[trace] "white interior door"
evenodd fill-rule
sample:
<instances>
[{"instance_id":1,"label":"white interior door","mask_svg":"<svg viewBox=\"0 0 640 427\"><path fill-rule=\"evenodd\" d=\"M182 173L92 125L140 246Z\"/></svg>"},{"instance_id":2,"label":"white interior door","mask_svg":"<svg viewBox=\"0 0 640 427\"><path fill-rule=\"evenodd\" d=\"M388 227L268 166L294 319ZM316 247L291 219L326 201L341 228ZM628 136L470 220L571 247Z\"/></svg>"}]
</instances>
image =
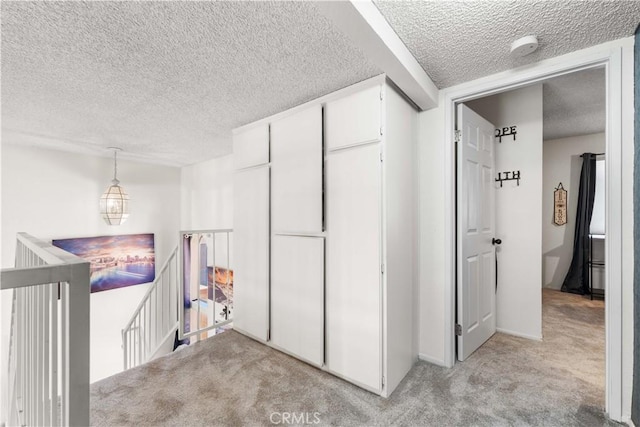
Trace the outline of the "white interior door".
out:
<instances>
[{"instance_id":1,"label":"white interior door","mask_svg":"<svg viewBox=\"0 0 640 427\"><path fill-rule=\"evenodd\" d=\"M381 281L380 231L381 223L381 186L380 147L378 143L329 153L327 157L327 249L326 315L327 365L331 371L371 390L379 391L381 387L382 370Z\"/></svg>"},{"instance_id":2,"label":"white interior door","mask_svg":"<svg viewBox=\"0 0 640 427\"><path fill-rule=\"evenodd\" d=\"M324 361L324 238L275 235L272 239L271 304L271 343L317 366L321 366Z\"/></svg>"},{"instance_id":3,"label":"white interior door","mask_svg":"<svg viewBox=\"0 0 640 427\"><path fill-rule=\"evenodd\" d=\"M495 160L494 137L494 126L489 122L461 103L457 111L457 128L460 132L460 139L458 144L457 177L457 208L458 212L457 261L458 274L457 281L457 309L458 359L462 362L496 332L496 292L495 247L492 242L495 237L495 199L494 168Z\"/></svg>"}]
</instances>

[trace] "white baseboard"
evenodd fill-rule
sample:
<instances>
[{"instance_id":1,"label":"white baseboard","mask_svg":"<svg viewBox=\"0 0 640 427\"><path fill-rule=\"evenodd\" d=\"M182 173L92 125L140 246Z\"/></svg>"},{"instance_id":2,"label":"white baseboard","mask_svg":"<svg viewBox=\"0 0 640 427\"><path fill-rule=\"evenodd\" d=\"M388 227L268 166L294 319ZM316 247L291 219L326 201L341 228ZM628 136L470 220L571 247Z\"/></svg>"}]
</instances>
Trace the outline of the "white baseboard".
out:
<instances>
[{"instance_id":1,"label":"white baseboard","mask_svg":"<svg viewBox=\"0 0 640 427\"><path fill-rule=\"evenodd\" d=\"M424 361L434 364L438 366L447 367L443 360L437 359L427 355L420 353L418 355L418 359Z\"/></svg>"},{"instance_id":2,"label":"white baseboard","mask_svg":"<svg viewBox=\"0 0 640 427\"><path fill-rule=\"evenodd\" d=\"M542 341L542 336L535 336L522 333L509 330L501 328L496 328L496 331L502 333L515 336L532 340L541 341Z\"/></svg>"},{"instance_id":3,"label":"white baseboard","mask_svg":"<svg viewBox=\"0 0 640 427\"><path fill-rule=\"evenodd\" d=\"M631 418L623 420L623 423L625 423L630 427L635 427L635 425Z\"/></svg>"}]
</instances>

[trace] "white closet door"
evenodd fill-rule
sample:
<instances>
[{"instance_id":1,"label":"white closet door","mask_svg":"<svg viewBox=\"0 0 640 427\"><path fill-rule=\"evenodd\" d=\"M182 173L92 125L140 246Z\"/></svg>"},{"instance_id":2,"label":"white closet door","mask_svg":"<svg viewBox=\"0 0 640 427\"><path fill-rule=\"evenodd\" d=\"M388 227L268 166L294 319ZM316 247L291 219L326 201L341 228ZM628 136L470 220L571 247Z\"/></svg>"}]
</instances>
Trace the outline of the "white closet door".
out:
<instances>
[{"instance_id":1,"label":"white closet door","mask_svg":"<svg viewBox=\"0 0 640 427\"><path fill-rule=\"evenodd\" d=\"M238 133L233 136L233 146L235 169L241 169L266 164L269 162L269 128L268 124L262 124Z\"/></svg>"},{"instance_id":2,"label":"white closet door","mask_svg":"<svg viewBox=\"0 0 640 427\"><path fill-rule=\"evenodd\" d=\"M327 103L325 110L326 123L325 128L327 149L332 150L349 146L380 140L381 136L381 114L382 102L380 98L381 86L373 87L332 102Z\"/></svg>"},{"instance_id":3,"label":"white closet door","mask_svg":"<svg viewBox=\"0 0 640 427\"><path fill-rule=\"evenodd\" d=\"M381 181L379 144L338 151L327 156L327 253L326 307L327 325L327 365L330 370L372 390L381 390L382 365L381 360L381 282L380 249Z\"/></svg>"},{"instance_id":4,"label":"white closet door","mask_svg":"<svg viewBox=\"0 0 640 427\"><path fill-rule=\"evenodd\" d=\"M317 366L322 366L324 359L324 239L313 237L285 236L272 236L271 305L271 343Z\"/></svg>"},{"instance_id":5,"label":"white closet door","mask_svg":"<svg viewBox=\"0 0 640 427\"><path fill-rule=\"evenodd\" d=\"M304 233L322 233L322 168L323 164L322 141L322 107L318 105L271 123L271 130L272 223L272 232L277 233L282 232L303 234Z\"/></svg>"},{"instance_id":6,"label":"white closet door","mask_svg":"<svg viewBox=\"0 0 640 427\"><path fill-rule=\"evenodd\" d=\"M264 167L235 172L234 179L234 319L234 328L266 341L268 326L269 264L269 167Z\"/></svg>"}]
</instances>

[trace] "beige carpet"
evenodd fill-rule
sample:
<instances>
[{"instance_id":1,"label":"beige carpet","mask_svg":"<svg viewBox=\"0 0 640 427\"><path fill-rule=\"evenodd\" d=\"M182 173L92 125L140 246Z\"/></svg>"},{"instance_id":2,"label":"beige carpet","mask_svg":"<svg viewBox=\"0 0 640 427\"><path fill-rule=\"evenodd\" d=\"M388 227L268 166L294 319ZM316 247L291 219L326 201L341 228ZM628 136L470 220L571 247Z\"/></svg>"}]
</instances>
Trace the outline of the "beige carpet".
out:
<instances>
[{"instance_id":1,"label":"beige carpet","mask_svg":"<svg viewBox=\"0 0 640 427\"><path fill-rule=\"evenodd\" d=\"M148 364L98 382L91 389L91 424L112 426L169 425L270 425L281 422L286 413L297 417L298 424L325 425L486 426L586 426L617 425L604 418L604 313L602 301L591 301L579 296L544 290L543 296L543 343L501 334L497 334L467 360L450 370L419 361L389 399L383 399L234 332L229 331Z\"/></svg>"}]
</instances>

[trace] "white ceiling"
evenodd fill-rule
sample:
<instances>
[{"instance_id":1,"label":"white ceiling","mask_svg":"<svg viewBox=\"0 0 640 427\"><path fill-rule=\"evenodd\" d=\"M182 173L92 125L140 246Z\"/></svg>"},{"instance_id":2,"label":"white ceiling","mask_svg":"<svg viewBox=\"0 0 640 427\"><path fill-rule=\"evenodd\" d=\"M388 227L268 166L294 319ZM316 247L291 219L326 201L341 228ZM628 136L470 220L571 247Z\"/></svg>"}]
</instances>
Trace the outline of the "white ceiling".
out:
<instances>
[{"instance_id":1,"label":"white ceiling","mask_svg":"<svg viewBox=\"0 0 640 427\"><path fill-rule=\"evenodd\" d=\"M362 53L315 11L312 3L284 2L3 2L2 6L2 141L86 151L102 152L105 146L118 146L124 149L122 157L148 159L169 164L189 164L231 153L231 129L286 109L381 73Z\"/></svg>"},{"instance_id":2,"label":"white ceiling","mask_svg":"<svg viewBox=\"0 0 640 427\"><path fill-rule=\"evenodd\" d=\"M439 88L443 88L620 38L632 36L640 21L640 1L513 0L509 1L484 0L474 1L421 1L415 2L374 0L375 4L423 68ZM544 140L605 131L605 78L604 69L571 74L548 81L543 84ZM533 53L520 59L509 56L512 41L527 35L537 35L540 47Z\"/></svg>"},{"instance_id":3,"label":"white ceiling","mask_svg":"<svg viewBox=\"0 0 640 427\"><path fill-rule=\"evenodd\" d=\"M108 146L123 147L125 157L177 165L189 164L230 153L232 128L270 115L383 72L316 10L312 2L2 2L2 141L103 154ZM567 1L539 2L376 2L377 6L436 84L442 87L610 40L632 35L640 16L640 2ZM574 107L589 105L595 86L578 80L545 84L545 109L553 105L554 117L579 118L575 129L596 123ZM535 54L516 61L507 56L510 43L516 38L533 32L539 36L541 47ZM571 95L583 95L582 103L568 102ZM545 122L545 133L554 126ZM588 106L595 115L595 103Z\"/></svg>"},{"instance_id":4,"label":"white ceiling","mask_svg":"<svg viewBox=\"0 0 640 427\"><path fill-rule=\"evenodd\" d=\"M605 68L591 69L551 79L543 83L543 140L548 140L595 133L604 132L606 123L606 105Z\"/></svg>"},{"instance_id":5,"label":"white ceiling","mask_svg":"<svg viewBox=\"0 0 640 427\"><path fill-rule=\"evenodd\" d=\"M617 0L613 1L591 0L516 0L504 1L490 0L468 1L388 1L374 0L375 4L439 89L509 69L624 37L632 36L640 21L640 1ZM516 60L509 55L511 42L528 35L537 35L539 43L538 51Z\"/></svg>"}]
</instances>

